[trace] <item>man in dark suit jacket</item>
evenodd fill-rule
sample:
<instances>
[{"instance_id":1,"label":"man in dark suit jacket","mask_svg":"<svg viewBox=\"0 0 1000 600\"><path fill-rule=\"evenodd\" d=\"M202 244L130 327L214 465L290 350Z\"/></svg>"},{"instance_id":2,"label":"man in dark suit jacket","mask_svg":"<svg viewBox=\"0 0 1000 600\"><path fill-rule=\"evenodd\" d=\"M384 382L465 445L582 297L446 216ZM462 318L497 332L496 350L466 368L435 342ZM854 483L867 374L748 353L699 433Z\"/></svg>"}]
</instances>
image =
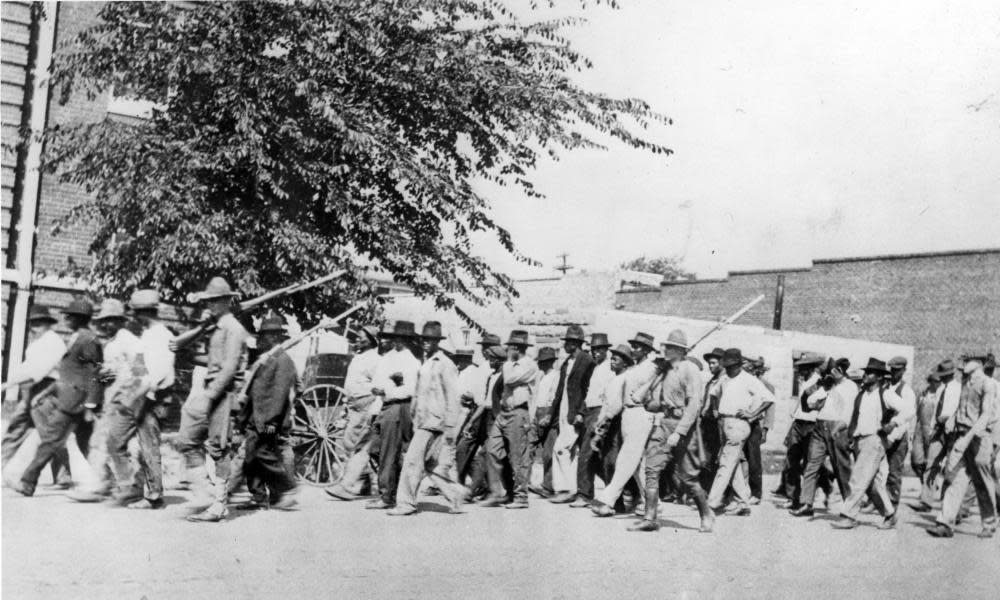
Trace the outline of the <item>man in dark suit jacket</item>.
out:
<instances>
[{"instance_id":1,"label":"man in dark suit jacket","mask_svg":"<svg viewBox=\"0 0 1000 600\"><path fill-rule=\"evenodd\" d=\"M593 360L589 353L582 350L585 339L582 327L575 325L570 325L563 339L567 359L562 363L557 387L551 410L553 421L558 423L559 433L553 451L553 484L557 493L548 500L554 503L571 503L576 499L577 475L576 471L572 466L572 456L574 447L583 431L584 424L585 401L594 364Z\"/></svg>"},{"instance_id":2,"label":"man in dark suit jacket","mask_svg":"<svg viewBox=\"0 0 1000 600\"><path fill-rule=\"evenodd\" d=\"M93 429L93 413L100 405L103 393L103 387L98 379L103 359L102 348L95 333L88 328L93 311L91 302L81 299L72 302L64 311L66 324L72 333L67 346L67 351L58 365L59 379L53 394L43 397L32 411L32 417L39 433L40 443L34 458L23 473L20 482L14 486L17 491L27 496L33 495L41 471L51 460L67 460L65 445L70 433L75 433L76 441L85 456L88 452L90 435Z\"/></svg>"}]
</instances>

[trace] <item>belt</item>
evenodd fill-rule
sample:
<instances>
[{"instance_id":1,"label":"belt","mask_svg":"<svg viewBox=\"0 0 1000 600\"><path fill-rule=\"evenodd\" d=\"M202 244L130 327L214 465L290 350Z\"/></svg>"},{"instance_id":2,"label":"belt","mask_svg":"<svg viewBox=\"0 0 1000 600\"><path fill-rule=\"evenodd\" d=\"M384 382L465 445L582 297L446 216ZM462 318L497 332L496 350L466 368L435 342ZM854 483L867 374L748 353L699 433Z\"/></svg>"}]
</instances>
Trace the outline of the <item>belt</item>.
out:
<instances>
[{"instance_id":1,"label":"belt","mask_svg":"<svg viewBox=\"0 0 1000 600\"><path fill-rule=\"evenodd\" d=\"M684 408L676 406L669 406L664 409L663 413L665 418L674 420L678 420L682 418L684 413Z\"/></svg>"},{"instance_id":2,"label":"belt","mask_svg":"<svg viewBox=\"0 0 1000 600\"><path fill-rule=\"evenodd\" d=\"M527 403L523 403L509 408L501 406L501 412L507 412L522 409L527 410Z\"/></svg>"},{"instance_id":3,"label":"belt","mask_svg":"<svg viewBox=\"0 0 1000 600\"><path fill-rule=\"evenodd\" d=\"M383 407L396 404L410 403L413 398L404 398L402 399L393 399L391 400L387 399L383 400Z\"/></svg>"},{"instance_id":4,"label":"belt","mask_svg":"<svg viewBox=\"0 0 1000 600\"><path fill-rule=\"evenodd\" d=\"M727 419L731 419L738 420L746 422L749 422L749 420L744 418L733 415L725 415L723 414L718 416L722 417L720 418Z\"/></svg>"}]
</instances>

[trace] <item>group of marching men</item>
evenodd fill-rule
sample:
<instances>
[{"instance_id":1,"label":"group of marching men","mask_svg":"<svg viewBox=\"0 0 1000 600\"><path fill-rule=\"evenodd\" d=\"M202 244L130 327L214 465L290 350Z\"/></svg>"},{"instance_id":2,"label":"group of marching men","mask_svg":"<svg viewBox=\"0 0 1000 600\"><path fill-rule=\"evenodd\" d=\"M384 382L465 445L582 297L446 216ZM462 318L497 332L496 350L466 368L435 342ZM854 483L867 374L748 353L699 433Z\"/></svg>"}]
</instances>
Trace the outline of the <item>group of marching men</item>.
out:
<instances>
[{"instance_id":1,"label":"group of marching men","mask_svg":"<svg viewBox=\"0 0 1000 600\"><path fill-rule=\"evenodd\" d=\"M761 447L773 422L775 398L764 361L730 347L691 357L685 332L674 329L658 349L653 336L639 331L626 344L613 345L606 335L568 326L561 349L541 347L529 357L529 333L514 329L506 341L486 332L479 343L484 364L476 365L472 349L454 349L436 320L425 323L419 336L412 321L390 321L382 328L361 326L345 379L346 413L341 449L342 478L325 491L334 499L349 501L372 495L365 507L399 515L416 514L418 491L443 494L454 513L473 500L486 507L527 508L530 493L605 517L626 511L640 516L630 531L656 531L661 498L693 504L700 514L700 532L711 532L717 514L747 515L761 499ZM959 377L951 360L939 365L919 399L903 380L907 361L871 359L860 373L846 360L806 354L795 361L800 392L785 445L788 451L780 489L793 516L813 516L817 487L830 494L835 479L843 499L838 529L854 528L866 501L882 513L881 529L897 525L902 470L909 448L923 487L917 511L928 511L941 500L941 513L930 534L948 538L963 507L978 501L984 538L994 535L996 523L1000 403L992 356L964 356ZM19 479L4 474L5 484L30 497L44 468L50 464L56 484L76 484L70 497L83 502L109 498L134 510L164 507L159 426L174 378L174 356L180 344L158 318L160 299L156 290L137 290L127 304L106 299L95 317L89 301L76 300L62 312L71 336L66 341L52 329L57 320L43 307L34 307L28 317L33 340L3 388L17 391L16 406L2 441L5 466L34 428L39 441ZM176 441L186 461L184 481L194 492L192 504L205 508L186 517L195 522L217 522L227 518L230 494L245 481L252 500L242 508L287 508L295 504L295 473L289 440L298 373L281 343L288 338L281 318L264 318L254 340L256 359L247 365L248 328L233 313L234 292L223 278L215 278L194 298L210 317L203 363L195 372ZM68 473L69 434L88 461L90 474ZM533 461L543 464L542 482L532 485ZM130 456L129 443L135 438L139 451Z\"/></svg>"},{"instance_id":2,"label":"group of marching men","mask_svg":"<svg viewBox=\"0 0 1000 600\"><path fill-rule=\"evenodd\" d=\"M160 426L175 377L175 353L180 350L174 335L159 319L160 296L156 290L136 290L127 305L115 299L104 300L96 316L91 302L78 298L63 310L64 324L70 333L66 341L53 329L58 320L43 306L33 306L27 318L32 337L22 361L4 384L4 392L14 392L16 405L3 438L4 483L25 496L33 496L42 471L50 464L56 486L73 487L69 497L80 502L97 502L107 498L130 509L157 509L164 508ZM296 483L287 435L291 418L290 404L298 383L295 365L280 345L287 337L281 318L265 318L258 327L255 340L256 360L245 369L249 331L233 313L234 292L223 278L214 278L204 291L193 296L208 315L206 349L192 382L192 391L183 405L177 443L187 465L182 485L194 490L192 505L203 509L186 517L193 522L219 522L227 517L229 493L245 481L253 499L245 508L286 508L294 505ZM19 477L13 478L7 469L34 429L39 439ZM78 450L87 460L87 473L69 472L70 454ZM133 458L129 442L137 439L138 451ZM206 467L206 454L212 458L213 478ZM66 444L72 433L76 447Z\"/></svg>"}]
</instances>

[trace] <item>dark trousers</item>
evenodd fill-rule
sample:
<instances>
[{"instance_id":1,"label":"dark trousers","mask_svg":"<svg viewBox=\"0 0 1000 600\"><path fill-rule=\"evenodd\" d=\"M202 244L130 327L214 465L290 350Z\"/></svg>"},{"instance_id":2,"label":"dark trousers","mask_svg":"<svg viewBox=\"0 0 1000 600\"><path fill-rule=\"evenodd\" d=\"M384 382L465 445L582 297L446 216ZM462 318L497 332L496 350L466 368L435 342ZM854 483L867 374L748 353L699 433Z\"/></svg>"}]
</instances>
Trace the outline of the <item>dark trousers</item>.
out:
<instances>
[{"instance_id":1,"label":"dark trousers","mask_svg":"<svg viewBox=\"0 0 1000 600\"><path fill-rule=\"evenodd\" d=\"M402 466L403 456L413 435L409 401L384 405L379 416L376 420L374 426L377 430L379 445L379 460L378 471L379 493L383 501L387 504L394 505L396 500L396 493Z\"/></svg>"},{"instance_id":2,"label":"dark trousers","mask_svg":"<svg viewBox=\"0 0 1000 600\"><path fill-rule=\"evenodd\" d=\"M459 483L464 483L468 477L468 484L473 496L478 496L487 491L488 487L487 473L488 463L484 450L488 434L494 419L491 410L487 408L475 419L468 419L463 426L462 434L459 438L456 445L456 465Z\"/></svg>"},{"instance_id":3,"label":"dark trousers","mask_svg":"<svg viewBox=\"0 0 1000 600\"><path fill-rule=\"evenodd\" d=\"M901 484L903 471L907 454L909 449L908 436L904 435L901 439L891 443L884 440L888 465L888 473L886 481L886 488L890 498L895 506L899 505L901 494Z\"/></svg>"},{"instance_id":4,"label":"dark trousers","mask_svg":"<svg viewBox=\"0 0 1000 600\"><path fill-rule=\"evenodd\" d=\"M529 425L527 409L522 407L503 411L497 415L490 431L487 446L488 455L491 467L490 472L490 489L492 497L500 497L506 495L502 480L497 476L503 472L503 459L507 459L513 475L513 500L519 502L527 502L531 463L528 448L528 431Z\"/></svg>"},{"instance_id":5,"label":"dark trousers","mask_svg":"<svg viewBox=\"0 0 1000 600\"><path fill-rule=\"evenodd\" d=\"M797 506L800 502L802 487L802 479L808 458L810 440L817 423L795 419L784 441L787 449L784 479L786 496ZM832 492L831 474L823 465L820 471L818 484L827 496Z\"/></svg>"},{"instance_id":6,"label":"dark trousers","mask_svg":"<svg viewBox=\"0 0 1000 600\"><path fill-rule=\"evenodd\" d=\"M664 476L673 480L673 488L679 493L685 493L693 499L702 518L708 518L710 511L706 494L700 483L702 452L698 431L694 428L670 450L666 443L678 421L665 419L658 425L654 425L645 452L645 520L655 521L659 499L659 480Z\"/></svg>"},{"instance_id":7,"label":"dark trousers","mask_svg":"<svg viewBox=\"0 0 1000 600\"><path fill-rule=\"evenodd\" d=\"M845 499L850 495L851 456L846 426L834 433L834 429L838 424L833 421L818 421L811 432L807 454L807 461L802 480L800 502L808 507L813 504L822 473L825 469L824 460L829 456L841 496Z\"/></svg>"},{"instance_id":8,"label":"dark trousers","mask_svg":"<svg viewBox=\"0 0 1000 600\"><path fill-rule=\"evenodd\" d=\"M542 488L550 493L554 492L552 481L552 471L553 451L555 442L558 436L558 429L554 424L550 423L543 427L536 424L536 438L532 444L532 448L533 460L540 460L543 468L543 473Z\"/></svg>"},{"instance_id":9,"label":"dark trousers","mask_svg":"<svg viewBox=\"0 0 1000 600\"><path fill-rule=\"evenodd\" d=\"M255 501L263 503L267 501L274 502L280 500L282 496L296 487L295 475L285 458L288 441L285 436L263 436L250 427L246 432L244 472L248 489Z\"/></svg>"},{"instance_id":10,"label":"dark trousers","mask_svg":"<svg viewBox=\"0 0 1000 600\"><path fill-rule=\"evenodd\" d=\"M14 456L27 436L30 430L34 426L27 401L19 399L10 418L7 428L4 433L2 440L2 463L5 464Z\"/></svg>"},{"instance_id":11,"label":"dark trousers","mask_svg":"<svg viewBox=\"0 0 1000 600\"><path fill-rule=\"evenodd\" d=\"M714 481L716 472L718 468L718 457L721 451L722 445L722 441L719 421L711 415L703 415L699 422L699 425L701 429L702 439L706 460L702 468L700 479L702 489L710 489Z\"/></svg>"},{"instance_id":12,"label":"dark trousers","mask_svg":"<svg viewBox=\"0 0 1000 600\"><path fill-rule=\"evenodd\" d=\"M748 437L744 443L743 452L747 463L748 479L748 483L752 496L759 499L763 497L762 481L763 471L761 448L763 441L763 429L760 421L756 421L750 424L751 429Z\"/></svg>"},{"instance_id":13,"label":"dark trousers","mask_svg":"<svg viewBox=\"0 0 1000 600\"><path fill-rule=\"evenodd\" d=\"M76 442L84 456L88 455L90 437L93 431L93 424L85 420L83 414L69 414L57 409L52 400L46 400L31 411L31 417L40 436L40 443L35 456L22 475L21 480L29 490L34 490L41 472L50 461L68 466L69 462L65 444L71 432L76 434Z\"/></svg>"},{"instance_id":14,"label":"dark trousers","mask_svg":"<svg viewBox=\"0 0 1000 600\"><path fill-rule=\"evenodd\" d=\"M109 456L117 484L120 489L133 485L134 478L131 470L128 449L128 443L132 437L137 437L140 448L139 462L141 477L146 487L145 498L149 500L159 500L163 496L162 464L160 451L161 439L160 417L163 409L160 405L142 407L139 415L115 402L108 407L109 426L107 444Z\"/></svg>"},{"instance_id":15,"label":"dark trousers","mask_svg":"<svg viewBox=\"0 0 1000 600\"><path fill-rule=\"evenodd\" d=\"M594 407L585 409L581 435L578 441L579 447L577 457L577 497L589 500L594 498L595 477L599 474L603 477L604 473L601 453L593 451L591 444L595 434L598 417L600 413L600 407Z\"/></svg>"}]
</instances>

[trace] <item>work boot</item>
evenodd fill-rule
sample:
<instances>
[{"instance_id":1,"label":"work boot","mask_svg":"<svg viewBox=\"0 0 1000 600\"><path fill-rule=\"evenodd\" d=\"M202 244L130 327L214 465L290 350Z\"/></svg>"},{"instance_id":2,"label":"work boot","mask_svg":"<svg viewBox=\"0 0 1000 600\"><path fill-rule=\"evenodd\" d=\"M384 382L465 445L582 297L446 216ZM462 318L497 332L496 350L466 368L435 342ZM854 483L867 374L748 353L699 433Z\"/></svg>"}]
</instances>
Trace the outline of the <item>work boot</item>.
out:
<instances>
[{"instance_id":1,"label":"work boot","mask_svg":"<svg viewBox=\"0 0 1000 600\"><path fill-rule=\"evenodd\" d=\"M293 493L285 493L278 498L271 501L271 508L278 510L292 510L297 504L297 499Z\"/></svg>"},{"instance_id":2,"label":"work boot","mask_svg":"<svg viewBox=\"0 0 1000 600\"><path fill-rule=\"evenodd\" d=\"M529 507L528 498L521 498L520 499L516 499L511 502L504 505L504 508L509 509L526 509Z\"/></svg>"},{"instance_id":3,"label":"work boot","mask_svg":"<svg viewBox=\"0 0 1000 600\"><path fill-rule=\"evenodd\" d=\"M330 487L324 488L324 492L333 499L345 501L352 501L358 499L359 496L351 492L338 483Z\"/></svg>"},{"instance_id":4,"label":"work boot","mask_svg":"<svg viewBox=\"0 0 1000 600\"><path fill-rule=\"evenodd\" d=\"M944 538L950 538L954 536L952 528L945 524L941 523L936 523L934 527L927 529L927 533L933 537Z\"/></svg>"},{"instance_id":5,"label":"work boot","mask_svg":"<svg viewBox=\"0 0 1000 600\"><path fill-rule=\"evenodd\" d=\"M750 516L751 510L747 504L740 503L733 509L725 512L727 515L734 516Z\"/></svg>"},{"instance_id":6,"label":"work boot","mask_svg":"<svg viewBox=\"0 0 1000 600\"><path fill-rule=\"evenodd\" d=\"M162 498L152 499L152 500L144 498L143 499L127 505L125 508L135 510L156 510L165 508L165 503Z\"/></svg>"},{"instance_id":7,"label":"work boot","mask_svg":"<svg viewBox=\"0 0 1000 600\"><path fill-rule=\"evenodd\" d=\"M574 501L576 497L575 493L567 491L557 493L548 499L549 502L556 504L568 504Z\"/></svg>"},{"instance_id":8,"label":"work boot","mask_svg":"<svg viewBox=\"0 0 1000 600\"><path fill-rule=\"evenodd\" d=\"M121 487L112 494L112 498L115 503L121 506L125 506L135 501L143 498L142 491L132 484L127 486Z\"/></svg>"},{"instance_id":9,"label":"work boot","mask_svg":"<svg viewBox=\"0 0 1000 600\"><path fill-rule=\"evenodd\" d=\"M803 505L796 509L788 511L792 516L799 517L810 517L814 516L814 509L810 506Z\"/></svg>"},{"instance_id":10,"label":"work boot","mask_svg":"<svg viewBox=\"0 0 1000 600\"><path fill-rule=\"evenodd\" d=\"M702 516L700 525L699 532L704 533L711 533L714 527L715 517L710 511L708 514Z\"/></svg>"},{"instance_id":11,"label":"work boot","mask_svg":"<svg viewBox=\"0 0 1000 600\"><path fill-rule=\"evenodd\" d=\"M592 503L591 509L595 516L600 517L612 517L615 513L614 509L606 504L597 500Z\"/></svg>"},{"instance_id":12,"label":"work boot","mask_svg":"<svg viewBox=\"0 0 1000 600\"><path fill-rule=\"evenodd\" d=\"M386 514L392 516L407 516L415 514L419 511L414 507L409 507L397 506L387 510Z\"/></svg>"},{"instance_id":13,"label":"work boot","mask_svg":"<svg viewBox=\"0 0 1000 600\"><path fill-rule=\"evenodd\" d=\"M479 506L486 507L498 507L502 506L507 503L505 498L496 496L489 496L483 500L479 502Z\"/></svg>"},{"instance_id":14,"label":"work boot","mask_svg":"<svg viewBox=\"0 0 1000 600\"><path fill-rule=\"evenodd\" d=\"M551 497L554 493L554 491L541 486L529 486L529 491L543 498L547 498Z\"/></svg>"},{"instance_id":15,"label":"work boot","mask_svg":"<svg viewBox=\"0 0 1000 600\"><path fill-rule=\"evenodd\" d=\"M568 506L571 508L582 508L590 506L591 501L586 498L582 496L577 496L575 500Z\"/></svg>"},{"instance_id":16,"label":"work boot","mask_svg":"<svg viewBox=\"0 0 1000 600\"><path fill-rule=\"evenodd\" d=\"M984 526L980 533L977 534L977 537L981 539L987 539L991 538L995 535L996 529L996 524L991 526Z\"/></svg>"},{"instance_id":17,"label":"work boot","mask_svg":"<svg viewBox=\"0 0 1000 600\"><path fill-rule=\"evenodd\" d=\"M186 519L191 522L222 522L228 515L228 509L225 507L218 503L214 503L208 508L201 512L187 516Z\"/></svg>"},{"instance_id":18,"label":"work boot","mask_svg":"<svg viewBox=\"0 0 1000 600\"><path fill-rule=\"evenodd\" d=\"M858 521L852 518L843 515L840 519L831 524L833 528L838 529L852 529L858 527L859 523Z\"/></svg>"},{"instance_id":19,"label":"work boot","mask_svg":"<svg viewBox=\"0 0 1000 600\"><path fill-rule=\"evenodd\" d=\"M380 497L378 497L370 501L365 504L365 509L376 510L383 510L393 508L394 505L386 502Z\"/></svg>"},{"instance_id":20,"label":"work boot","mask_svg":"<svg viewBox=\"0 0 1000 600\"><path fill-rule=\"evenodd\" d=\"M760 504L762 500L758 497L754 496L750 499L749 503L751 506L755 506Z\"/></svg>"},{"instance_id":21,"label":"work boot","mask_svg":"<svg viewBox=\"0 0 1000 600\"><path fill-rule=\"evenodd\" d=\"M898 521L898 509L890 515L884 518L884 520L878 525L878 529L883 530L889 530L894 529Z\"/></svg>"},{"instance_id":22,"label":"work boot","mask_svg":"<svg viewBox=\"0 0 1000 600\"><path fill-rule=\"evenodd\" d=\"M931 512L933 509L933 507L925 502L921 501L918 503L909 505L912 510L919 513L924 513Z\"/></svg>"},{"instance_id":23,"label":"work boot","mask_svg":"<svg viewBox=\"0 0 1000 600\"><path fill-rule=\"evenodd\" d=\"M659 524L655 521L644 519L639 522L629 527L627 531L634 532L652 532L656 531L660 528Z\"/></svg>"},{"instance_id":24,"label":"work boot","mask_svg":"<svg viewBox=\"0 0 1000 600\"><path fill-rule=\"evenodd\" d=\"M33 496L35 490L35 486L19 480L17 481L9 481L9 487L20 494L24 496L29 497Z\"/></svg>"},{"instance_id":25,"label":"work boot","mask_svg":"<svg viewBox=\"0 0 1000 600\"><path fill-rule=\"evenodd\" d=\"M67 497L74 501L82 503L95 503L103 501L107 496L92 490L85 490L77 488L77 489L71 490Z\"/></svg>"}]
</instances>

